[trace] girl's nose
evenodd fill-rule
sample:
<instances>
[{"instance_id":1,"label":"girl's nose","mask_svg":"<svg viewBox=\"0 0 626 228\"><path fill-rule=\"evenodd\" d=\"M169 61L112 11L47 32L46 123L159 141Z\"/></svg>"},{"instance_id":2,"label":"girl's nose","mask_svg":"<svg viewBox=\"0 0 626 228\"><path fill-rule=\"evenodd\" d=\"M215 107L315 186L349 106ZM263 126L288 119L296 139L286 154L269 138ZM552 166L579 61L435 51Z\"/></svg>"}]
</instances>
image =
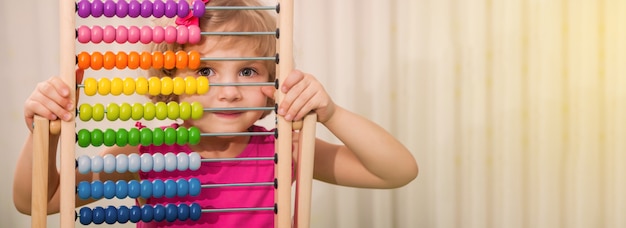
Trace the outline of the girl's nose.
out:
<instances>
[{"instance_id":1,"label":"girl's nose","mask_svg":"<svg viewBox=\"0 0 626 228\"><path fill-rule=\"evenodd\" d=\"M223 101L232 102L236 101L241 100L242 96L240 89L238 86L216 86L212 88L219 91L217 91L219 100Z\"/></svg>"}]
</instances>

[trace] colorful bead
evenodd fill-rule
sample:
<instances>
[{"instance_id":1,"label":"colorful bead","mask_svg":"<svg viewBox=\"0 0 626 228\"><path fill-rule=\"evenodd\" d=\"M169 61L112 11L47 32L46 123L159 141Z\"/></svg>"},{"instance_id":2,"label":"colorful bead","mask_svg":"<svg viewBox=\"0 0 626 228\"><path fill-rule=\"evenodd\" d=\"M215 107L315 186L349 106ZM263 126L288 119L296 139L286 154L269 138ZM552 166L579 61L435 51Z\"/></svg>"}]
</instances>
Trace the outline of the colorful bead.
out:
<instances>
[{"instance_id":1,"label":"colorful bead","mask_svg":"<svg viewBox=\"0 0 626 228\"><path fill-rule=\"evenodd\" d=\"M104 161L102 157L100 156L93 156L91 159L91 171L95 173L101 173L104 167Z\"/></svg>"},{"instance_id":2,"label":"colorful bead","mask_svg":"<svg viewBox=\"0 0 626 228\"><path fill-rule=\"evenodd\" d=\"M120 18L126 17L128 15L129 5L125 0L121 0L123 1L117 1L116 16Z\"/></svg>"},{"instance_id":3,"label":"colorful bead","mask_svg":"<svg viewBox=\"0 0 626 228\"><path fill-rule=\"evenodd\" d=\"M162 18L165 13L165 3L160 0L154 0L153 5L153 9L152 14L153 12L153 17L158 18Z\"/></svg>"},{"instance_id":4,"label":"colorful bead","mask_svg":"<svg viewBox=\"0 0 626 228\"><path fill-rule=\"evenodd\" d=\"M165 215L165 220L169 222L175 222L178 217L178 207L174 204L170 203L165 206L165 211L166 217Z\"/></svg>"},{"instance_id":5,"label":"colorful bead","mask_svg":"<svg viewBox=\"0 0 626 228\"><path fill-rule=\"evenodd\" d=\"M156 69L160 69L163 68L164 64L164 57L163 53L159 52L153 52L152 55L153 59L152 60L152 67Z\"/></svg>"},{"instance_id":6,"label":"colorful bead","mask_svg":"<svg viewBox=\"0 0 626 228\"><path fill-rule=\"evenodd\" d=\"M115 16L116 10L116 4L114 1L110 0L106 0L104 3L104 8L103 15L106 17L110 18L114 16Z\"/></svg>"},{"instance_id":7,"label":"colorful bead","mask_svg":"<svg viewBox=\"0 0 626 228\"><path fill-rule=\"evenodd\" d=\"M175 120L179 117L179 113L180 109L178 103L176 102L171 102L167 103L167 118L171 120Z\"/></svg>"},{"instance_id":8,"label":"colorful bead","mask_svg":"<svg viewBox=\"0 0 626 228\"><path fill-rule=\"evenodd\" d=\"M175 129L171 127L166 127L164 131L165 135L164 140L166 145L172 145L176 142L176 138L177 132L176 134L176 129Z\"/></svg>"},{"instance_id":9,"label":"colorful bead","mask_svg":"<svg viewBox=\"0 0 626 228\"><path fill-rule=\"evenodd\" d=\"M189 167L189 155L186 153L180 153L176 154L176 159L177 163L176 166L178 171L186 171Z\"/></svg>"},{"instance_id":10,"label":"colorful bead","mask_svg":"<svg viewBox=\"0 0 626 228\"><path fill-rule=\"evenodd\" d=\"M128 6L128 16L132 18L134 18L138 17L141 13L141 4L139 1L135 0L130 0Z\"/></svg>"},{"instance_id":11,"label":"colorful bead","mask_svg":"<svg viewBox=\"0 0 626 228\"><path fill-rule=\"evenodd\" d=\"M117 182L116 180L116 197L119 199L123 199L127 197L128 195L128 184L126 181L122 180L118 180Z\"/></svg>"},{"instance_id":12,"label":"colorful bead","mask_svg":"<svg viewBox=\"0 0 626 228\"><path fill-rule=\"evenodd\" d=\"M186 52L182 51L178 51L175 53L176 57L176 68L179 69L183 69L187 68L188 62L188 56ZM184 26L178 26L181 27L186 27ZM179 34L180 36L180 33Z\"/></svg>"},{"instance_id":13,"label":"colorful bead","mask_svg":"<svg viewBox=\"0 0 626 228\"><path fill-rule=\"evenodd\" d=\"M116 31L114 27L110 25L108 25L103 28L103 42L108 44L114 42L116 38Z\"/></svg>"},{"instance_id":14,"label":"colorful bead","mask_svg":"<svg viewBox=\"0 0 626 228\"><path fill-rule=\"evenodd\" d=\"M194 70L198 69L200 65L201 60L199 52L195 51L191 51L187 54L189 55L188 61L188 65L189 69Z\"/></svg>"},{"instance_id":15,"label":"colorful bead","mask_svg":"<svg viewBox=\"0 0 626 228\"><path fill-rule=\"evenodd\" d=\"M203 109L202 104L196 101L195 101L191 103L191 118L195 120L202 118L204 110Z\"/></svg>"},{"instance_id":16,"label":"colorful bead","mask_svg":"<svg viewBox=\"0 0 626 228\"><path fill-rule=\"evenodd\" d=\"M205 12L205 5L203 1L201 0L194 0L193 5L193 13L194 17L201 18L202 18Z\"/></svg>"},{"instance_id":17,"label":"colorful bead","mask_svg":"<svg viewBox=\"0 0 626 228\"><path fill-rule=\"evenodd\" d=\"M190 127L189 130L188 139L189 137L188 143L191 145L196 145L199 143L201 135L200 130L196 127Z\"/></svg>"},{"instance_id":18,"label":"colorful bead","mask_svg":"<svg viewBox=\"0 0 626 228\"><path fill-rule=\"evenodd\" d=\"M113 69L116 65L116 63L117 55L114 53L110 51L108 51L104 53L103 58L103 68L109 70Z\"/></svg>"},{"instance_id":19,"label":"colorful bead","mask_svg":"<svg viewBox=\"0 0 626 228\"><path fill-rule=\"evenodd\" d=\"M148 43L152 42L152 37L153 33L152 28L151 28L148 26L142 26L141 29L141 35L140 42L144 44L148 44Z\"/></svg>"},{"instance_id":20,"label":"colorful bead","mask_svg":"<svg viewBox=\"0 0 626 228\"><path fill-rule=\"evenodd\" d=\"M172 51L165 51L164 54L164 64L163 68L168 69L174 69L176 66L176 54Z\"/></svg>"},{"instance_id":21,"label":"colorful bead","mask_svg":"<svg viewBox=\"0 0 626 228\"><path fill-rule=\"evenodd\" d=\"M148 128L143 128L140 130L141 136L140 135L141 145L146 146L148 146L152 144L152 131Z\"/></svg>"},{"instance_id":22,"label":"colorful bead","mask_svg":"<svg viewBox=\"0 0 626 228\"><path fill-rule=\"evenodd\" d=\"M154 206L154 221L159 222L165 220L165 208L163 205L159 204L158 204Z\"/></svg>"},{"instance_id":23,"label":"colorful bead","mask_svg":"<svg viewBox=\"0 0 626 228\"><path fill-rule=\"evenodd\" d=\"M152 168L154 172L160 172L164 170L165 166L165 160L164 155L160 153L155 153L157 154L153 154L153 166Z\"/></svg>"},{"instance_id":24,"label":"colorful bead","mask_svg":"<svg viewBox=\"0 0 626 228\"><path fill-rule=\"evenodd\" d=\"M188 37L188 43L191 44L196 44L200 42L201 38L201 31L199 27L200 26L192 25L188 27L189 32Z\"/></svg>"},{"instance_id":25,"label":"colorful bead","mask_svg":"<svg viewBox=\"0 0 626 228\"><path fill-rule=\"evenodd\" d=\"M119 118L120 108L118 104L114 103L109 103L108 107L107 105L106 114L107 120L112 121L114 121L118 119Z\"/></svg>"},{"instance_id":26,"label":"colorful bead","mask_svg":"<svg viewBox=\"0 0 626 228\"><path fill-rule=\"evenodd\" d=\"M91 133L91 145L98 147L102 145L103 143L104 134L103 134L102 130L98 129L93 129Z\"/></svg>"},{"instance_id":27,"label":"colorful bead","mask_svg":"<svg viewBox=\"0 0 626 228\"><path fill-rule=\"evenodd\" d=\"M128 43L134 44L138 42L140 40L141 34L140 36L141 31L140 31L139 27L135 26L130 26L128 30Z\"/></svg>"},{"instance_id":28,"label":"colorful bead","mask_svg":"<svg viewBox=\"0 0 626 228\"><path fill-rule=\"evenodd\" d=\"M164 132L162 128L155 128L153 131L153 145L158 146L162 145L164 142Z\"/></svg>"},{"instance_id":29,"label":"colorful bead","mask_svg":"<svg viewBox=\"0 0 626 228\"><path fill-rule=\"evenodd\" d=\"M140 77L136 79L136 84L135 92L140 95L144 95L148 93L149 89L149 84L147 79L143 77Z\"/></svg>"},{"instance_id":30,"label":"colorful bead","mask_svg":"<svg viewBox=\"0 0 626 228\"><path fill-rule=\"evenodd\" d=\"M119 173L126 173L128 169L129 165L129 157L123 154L120 154L116 156L116 172Z\"/></svg>"},{"instance_id":31,"label":"colorful bead","mask_svg":"<svg viewBox=\"0 0 626 228\"><path fill-rule=\"evenodd\" d=\"M169 18L172 18L176 16L177 14L177 12L178 4L172 0L167 0L165 3L165 16Z\"/></svg>"},{"instance_id":32,"label":"colorful bead","mask_svg":"<svg viewBox=\"0 0 626 228\"><path fill-rule=\"evenodd\" d=\"M97 44L99 44L103 39L103 28L100 26L93 26L91 29L91 39L92 43Z\"/></svg>"},{"instance_id":33,"label":"colorful bead","mask_svg":"<svg viewBox=\"0 0 626 228\"><path fill-rule=\"evenodd\" d=\"M91 56L91 68L94 70L99 70L102 68L103 64L103 55L99 52L93 52ZM93 35L92 36L93 38Z\"/></svg>"},{"instance_id":34,"label":"colorful bead","mask_svg":"<svg viewBox=\"0 0 626 228\"><path fill-rule=\"evenodd\" d=\"M181 95L185 93L185 87L186 83L183 77L175 77L171 80L173 80L173 89L172 93L176 95Z\"/></svg>"},{"instance_id":35,"label":"colorful bead","mask_svg":"<svg viewBox=\"0 0 626 228\"><path fill-rule=\"evenodd\" d=\"M165 185L162 179L157 179L152 182L153 189L152 192L152 197L157 198L162 198L165 193Z\"/></svg>"},{"instance_id":36,"label":"colorful bead","mask_svg":"<svg viewBox=\"0 0 626 228\"><path fill-rule=\"evenodd\" d=\"M180 126L177 130L177 144L180 145L184 145L188 143L189 139L189 132L186 127Z\"/></svg>"},{"instance_id":37,"label":"colorful bead","mask_svg":"<svg viewBox=\"0 0 626 228\"><path fill-rule=\"evenodd\" d=\"M186 1L179 1L178 4L177 12L177 16L182 18L186 17L189 13L189 3Z\"/></svg>"},{"instance_id":38,"label":"colorful bead","mask_svg":"<svg viewBox=\"0 0 626 228\"><path fill-rule=\"evenodd\" d=\"M197 203L192 203L190 207L190 214L189 218L194 221L198 221L201 216L202 210L201 206Z\"/></svg>"},{"instance_id":39,"label":"colorful bead","mask_svg":"<svg viewBox=\"0 0 626 228\"><path fill-rule=\"evenodd\" d=\"M104 191L104 186L102 182L98 180L91 182L91 197L95 199L99 199L103 197Z\"/></svg>"},{"instance_id":40,"label":"colorful bead","mask_svg":"<svg viewBox=\"0 0 626 228\"><path fill-rule=\"evenodd\" d=\"M124 52L118 52L116 56L115 65L116 68L119 69L124 69L128 64L128 55Z\"/></svg>"},{"instance_id":41,"label":"colorful bead","mask_svg":"<svg viewBox=\"0 0 626 228\"><path fill-rule=\"evenodd\" d=\"M180 221L184 221L188 219L189 217L189 206L186 204L182 204L178 205L178 210L177 215L178 213L178 218Z\"/></svg>"},{"instance_id":42,"label":"colorful bead","mask_svg":"<svg viewBox=\"0 0 626 228\"><path fill-rule=\"evenodd\" d=\"M141 186L139 181L135 180L130 180L128 183L128 197L130 198L134 198L134 199L139 197L141 192Z\"/></svg>"},{"instance_id":43,"label":"colorful bead","mask_svg":"<svg viewBox=\"0 0 626 228\"><path fill-rule=\"evenodd\" d=\"M187 180L183 179L178 179L176 182L177 188L176 193L178 197L183 197L188 195L189 189L189 183Z\"/></svg>"},{"instance_id":44,"label":"colorful bead","mask_svg":"<svg viewBox=\"0 0 626 228\"><path fill-rule=\"evenodd\" d=\"M198 170L201 166L201 159L200 155L196 152L192 152L190 153L189 154L189 170L194 171ZM191 134L191 131L190 132Z\"/></svg>"},{"instance_id":45,"label":"colorful bead","mask_svg":"<svg viewBox=\"0 0 626 228\"><path fill-rule=\"evenodd\" d=\"M120 112L119 119L123 121L129 120L131 118L132 112L132 107L130 104L126 103L122 103L120 106Z\"/></svg>"},{"instance_id":46,"label":"colorful bead","mask_svg":"<svg viewBox=\"0 0 626 228\"><path fill-rule=\"evenodd\" d=\"M79 105L79 119L83 121L88 121L91 119L92 115L92 107L88 104L84 104L86 103Z\"/></svg>"},{"instance_id":47,"label":"colorful bead","mask_svg":"<svg viewBox=\"0 0 626 228\"><path fill-rule=\"evenodd\" d=\"M140 58L140 68L146 70L150 69L152 65L152 56L149 52L145 52L145 51L141 53Z\"/></svg>"},{"instance_id":48,"label":"colorful bead","mask_svg":"<svg viewBox=\"0 0 626 228\"><path fill-rule=\"evenodd\" d=\"M91 13L91 3L87 0L80 0L77 4L77 15L78 13L79 17L84 18L89 17Z\"/></svg>"},{"instance_id":49,"label":"colorful bead","mask_svg":"<svg viewBox=\"0 0 626 228\"><path fill-rule=\"evenodd\" d=\"M135 92L136 86L135 80L132 78L128 77L123 80L123 94L127 95L131 95Z\"/></svg>"},{"instance_id":50,"label":"colorful bead","mask_svg":"<svg viewBox=\"0 0 626 228\"><path fill-rule=\"evenodd\" d=\"M144 104L144 113L143 118L146 120L151 120L155 118L156 114L156 108L154 103L151 103L149 102Z\"/></svg>"},{"instance_id":51,"label":"colorful bead","mask_svg":"<svg viewBox=\"0 0 626 228\"><path fill-rule=\"evenodd\" d=\"M128 145L132 146L136 146L139 145L140 141L140 131L136 128L132 128L129 130L128 139Z\"/></svg>"},{"instance_id":52,"label":"colorful bead","mask_svg":"<svg viewBox=\"0 0 626 228\"><path fill-rule=\"evenodd\" d=\"M77 186L77 195L82 199L88 199L91 195L91 186L89 182L85 181L81 181Z\"/></svg>"},{"instance_id":53,"label":"colorful bead","mask_svg":"<svg viewBox=\"0 0 626 228\"><path fill-rule=\"evenodd\" d=\"M98 82L98 94L102 95L106 95L110 93L111 87L111 83L110 79L106 78L101 78Z\"/></svg>"},{"instance_id":54,"label":"colorful bead","mask_svg":"<svg viewBox=\"0 0 626 228\"><path fill-rule=\"evenodd\" d=\"M80 223L83 225L89 225L92 221L92 211L90 208L84 207L80 209L79 213Z\"/></svg>"},{"instance_id":55,"label":"colorful bead","mask_svg":"<svg viewBox=\"0 0 626 228\"><path fill-rule=\"evenodd\" d=\"M139 206L135 205L134 205L130 207L129 220L130 222L135 223L139 222L141 219L141 209ZM147 2L149 2L148 0Z\"/></svg>"},{"instance_id":56,"label":"colorful bead","mask_svg":"<svg viewBox=\"0 0 626 228\"><path fill-rule=\"evenodd\" d=\"M162 77L161 80L161 94L164 95L168 95L172 94L174 89L174 85L173 81L171 77Z\"/></svg>"},{"instance_id":57,"label":"colorful bead","mask_svg":"<svg viewBox=\"0 0 626 228\"><path fill-rule=\"evenodd\" d=\"M96 224L102 224L105 220L105 211L103 207L98 206L93 209L92 214L93 223Z\"/></svg>"},{"instance_id":58,"label":"colorful bead","mask_svg":"<svg viewBox=\"0 0 626 228\"><path fill-rule=\"evenodd\" d=\"M140 15L144 18L148 18L148 17L152 16L153 5L151 1L142 1L141 4L141 11Z\"/></svg>"},{"instance_id":59,"label":"colorful bead","mask_svg":"<svg viewBox=\"0 0 626 228\"><path fill-rule=\"evenodd\" d=\"M189 187L188 185L189 191L189 196L197 196L200 194L201 190L202 187L200 182L199 179L195 178L191 178L188 182L189 182Z\"/></svg>"},{"instance_id":60,"label":"colorful bead","mask_svg":"<svg viewBox=\"0 0 626 228\"><path fill-rule=\"evenodd\" d=\"M153 189L152 182L148 180L141 180L140 185L141 183L141 192L140 196L145 199L152 197L152 191Z\"/></svg>"},{"instance_id":61,"label":"colorful bead","mask_svg":"<svg viewBox=\"0 0 626 228\"><path fill-rule=\"evenodd\" d=\"M128 39L128 28L124 26L119 26L116 28L116 32L115 41L119 44L125 43ZM127 4L125 1L121 1L119 2L123 2Z\"/></svg>"},{"instance_id":62,"label":"colorful bead","mask_svg":"<svg viewBox=\"0 0 626 228\"><path fill-rule=\"evenodd\" d=\"M90 28L84 25L81 25L77 30L77 40L81 43L87 43L91 41L91 33Z\"/></svg>"},{"instance_id":63,"label":"colorful bead","mask_svg":"<svg viewBox=\"0 0 626 228\"><path fill-rule=\"evenodd\" d=\"M175 171L177 167L177 158L175 154L171 152L169 152L164 155L165 163L165 170L169 172Z\"/></svg>"},{"instance_id":64,"label":"colorful bead","mask_svg":"<svg viewBox=\"0 0 626 228\"><path fill-rule=\"evenodd\" d=\"M160 26L157 26L153 28L153 33L152 35L154 44L155 43L160 43L164 41L165 37L165 32L164 28Z\"/></svg>"},{"instance_id":65,"label":"colorful bead","mask_svg":"<svg viewBox=\"0 0 626 228\"><path fill-rule=\"evenodd\" d=\"M79 69L87 69L90 67L91 57L88 52L82 52L77 55L77 65Z\"/></svg>"},{"instance_id":66,"label":"colorful bead","mask_svg":"<svg viewBox=\"0 0 626 228\"><path fill-rule=\"evenodd\" d=\"M196 78L198 88L196 90L197 94L204 94L208 92L210 84L209 83L208 77L202 76Z\"/></svg>"},{"instance_id":67,"label":"colorful bead","mask_svg":"<svg viewBox=\"0 0 626 228\"><path fill-rule=\"evenodd\" d=\"M104 119L104 115L105 111L104 105L99 103L97 103L93 105L92 110L92 119L95 121L100 121Z\"/></svg>"},{"instance_id":68,"label":"colorful bead","mask_svg":"<svg viewBox=\"0 0 626 228\"><path fill-rule=\"evenodd\" d=\"M111 89L110 94L116 96L122 94L123 88L123 80L120 78L116 77L111 79Z\"/></svg>"},{"instance_id":69,"label":"colorful bead","mask_svg":"<svg viewBox=\"0 0 626 228\"><path fill-rule=\"evenodd\" d=\"M157 77L150 77L148 80L149 85L148 90L148 94L154 96L159 95L161 92L161 80Z\"/></svg>"},{"instance_id":70,"label":"colorful bead","mask_svg":"<svg viewBox=\"0 0 626 228\"><path fill-rule=\"evenodd\" d=\"M141 157L141 171L144 172L149 172L152 170L153 164L153 157L149 154L141 154L140 159Z\"/></svg>"},{"instance_id":71,"label":"colorful bead","mask_svg":"<svg viewBox=\"0 0 626 228\"><path fill-rule=\"evenodd\" d=\"M156 119L161 120L162 120L166 119L168 115L167 110L168 112L167 104L163 102L157 102L156 104L155 102Z\"/></svg>"},{"instance_id":72,"label":"colorful bead","mask_svg":"<svg viewBox=\"0 0 626 228\"><path fill-rule=\"evenodd\" d=\"M89 146L91 143L91 133L86 129L80 129L77 134L77 142L79 146L84 148L85 147Z\"/></svg>"},{"instance_id":73,"label":"colorful bead","mask_svg":"<svg viewBox=\"0 0 626 228\"><path fill-rule=\"evenodd\" d=\"M116 145L120 147L126 146L128 144L129 134L127 130L123 128L120 128L116 133Z\"/></svg>"},{"instance_id":74,"label":"colorful bead","mask_svg":"<svg viewBox=\"0 0 626 228\"><path fill-rule=\"evenodd\" d=\"M128 68L131 69L135 69L139 68L140 62L140 57L139 53L135 51L130 51L128 55Z\"/></svg>"},{"instance_id":75,"label":"colorful bead","mask_svg":"<svg viewBox=\"0 0 626 228\"><path fill-rule=\"evenodd\" d=\"M177 37L176 42L180 44L183 44L188 42L189 38L189 30L187 26L177 26ZM179 67L178 68L178 64L177 64L177 68L182 69L187 67L187 63L185 60L185 64L181 67L183 68ZM187 56L186 53L183 52L185 54L185 58ZM181 52L183 51L179 51Z\"/></svg>"},{"instance_id":76,"label":"colorful bead","mask_svg":"<svg viewBox=\"0 0 626 228\"><path fill-rule=\"evenodd\" d=\"M112 181L112 180L108 180L103 183L103 197L107 199L112 199L114 196L115 198L116 187L115 182Z\"/></svg>"},{"instance_id":77,"label":"colorful bead","mask_svg":"<svg viewBox=\"0 0 626 228\"><path fill-rule=\"evenodd\" d=\"M91 6L91 15L96 18L102 16L103 12L104 5L102 1L100 0L93 0Z\"/></svg>"},{"instance_id":78,"label":"colorful bead","mask_svg":"<svg viewBox=\"0 0 626 228\"><path fill-rule=\"evenodd\" d=\"M188 76L184 78L186 86L185 89L185 94L189 95L193 95L196 94L197 86L197 82L196 78L191 76Z\"/></svg>"},{"instance_id":79,"label":"colorful bead","mask_svg":"<svg viewBox=\"0 0 626 228\"><path fill-rule=\"evenodd\" d=\"M129 221L130 217L130 212L129 208L123 205L119 207L117 211L118 212L117 217L118 222L122 224L123 224Z\"/></svg>"},{"instance_id":80,"label":"colorful bead","mask_svg":"<svg viewBox=\"0 0 626 228\"><path fill-rule=\"evenodd\" d=\"M166 43L171 44L176 42L177 35L177 31L175 27L173 26L167 26L163 29L165 29L164 40Z\"/></svg>"},{"instance_id":81,"label":"colorful bead","mask_svg":"<svg viewBox=\"0 0 626 228\"><path fill-rule=\"evenodd\" d=\"M177 185L175 181L171 179L167 179L169 180L165 180L165 197L168 198L172 198L175 196L176 196Z\"/></svg>"},{"instance_id":82,"label":"colorful bead","mask_svg":"<svg viewBox=\"0 0 626 228\"><path fill-rule=\"evenodd\" d=\"M91 164L91 159L86 155L82 155L77 158L77 162L78 166L77 168L80 174L86 174L90 172Z\"/></svg>"},{"instance_id":83,"label":"colorful bead","mask_svg":"<svg viewBox=\"0 0 626 228\"><path fill-rule=\"evenodd\" d=\"M104 131L103 144L108 147L115 145L116 141L116 134L115 130L109 128Z\"/></svg>"},{"instance_id":84,"label":"colorful bead","mask_svg":"<svg viewBox=\"0 0 626 228\"><path fill-rule=\"evenodd\" d=\"M136 153L133 153L129 155L128 156L129 163L128 172L135 173L139 171L141 167L141 159L140 155Z\"/></svg>"},{"instance_id":85,"label":"colorful bead","mask_svg":"<svg viewBox=\"0 0 626 228\"><path fill-rule=\"evenodd\" d=\"M191 105L187 102L181 102L179 105L179 118L183 120L187 120L188 119L191 117Z\"/></svg>"},{"instance_id":86,"label":"colorful bead","mask_svg":"<svg viewBox=\"0 0 626 228\"><path fill-rule=\"evenodd\" d=\"M135 103L134 105L133 103L131 117L134 120L140 120L143 116L144 106L139 103Z\"/></svg>"},{"instance_id":87,"label":"colorful bead","mask_svg":"<svg viewBox=\"0 0 626 228\"><path fill-rule=\"evenodd\" d=\"M106 173L112 173L115 171L116 165L116 160L114 155L110 154L103 155L104 167L103 171Z\"/></svg>"},{"instance_id":88,"label":"colorful bead","mask_svg":"<svg viewBox=\"0 0 626 228\"><path fill-rule=\"evenodd\" d=\"M146 204L141 207L141 221L146 222L150 222L153 220L154 216L154 208L150 205L149 205Z\"/></svg>"}]
</instances>

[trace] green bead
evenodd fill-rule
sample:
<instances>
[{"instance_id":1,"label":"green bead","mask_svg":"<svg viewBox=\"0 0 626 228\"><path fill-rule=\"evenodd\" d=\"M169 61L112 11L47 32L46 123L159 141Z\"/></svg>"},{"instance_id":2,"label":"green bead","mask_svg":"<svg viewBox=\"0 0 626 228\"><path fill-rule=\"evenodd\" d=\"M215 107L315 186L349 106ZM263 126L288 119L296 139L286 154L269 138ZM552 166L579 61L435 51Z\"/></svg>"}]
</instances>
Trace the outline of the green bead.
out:
<instances>
[{"instance_id":1,"label":"green bead","mask_svg":"<svg viewBox=\"0 0 626 228\"><path fill-rule=\"evenodd\" d=\"M96 147L98 147L102 145L103 143L104 134L103 134L102 130L98 129L93 129L91 133L91 144Z\"/></svg>"},{"instance_id":2,"label":"green bead","mask_svg":"<svg viewBox=\"0 0 626 228\"><path fill-rule=\"evenodd\" d=\"M203 114L203 109L202 105L198 102L192 102L191 105L192 111L191 115L192 119L196 120L201 118Z\"/></svg>"},{"instance_id":3,"label":"green bead","mask_svg":"<svg viewBox=\"0 0 626 228\"><path fill-rule=\"evenodd\" d=\"M92 113L93 109L92 109L91 105L87 104L81 104L79 108L79 116L80 120L85 121L89 121L92 117Z\"/></svg>"},{"instance_id":4,"label":"green bead","mask_svg":"<svg viewBox=\"0 0 626 228\"><path fill-rule=\"evenodd\" d=\"M172 120L175 120L179 118L179 114L180 110L179 105L177 102L171 102L167 103L167 117Z\"/></svg>"},{"instance_id":5,"label":"green bead","mask_svg":"<svg viewBox=\"0 0 626 228\"><path fill-rule=\"evenodd\" d=\"M134 120L140 120L143 118L144 108L140 103L136 103L132 105L132 109L131 118Z\"/></svg>"},{"instance_id":6,"label":"green bead","mask_svg":"<svg viewBox=\"0 0 626 228\"><path fill-rule=\"evenodd\" d=\"M152 141L153 145L158 146L162 145L164 142L164 132L162 128L155 128L153 131L153 139Z\"/></svg>"},{"instance_id":7,"label":"green bead","mask_svg":"<svg viewBox=\"0 0 626 228\"><path fill-rule=\"evenodd\" d=\"M191 116L191 107L190 103L186 102L181 102L179 105L179 118L183 120L186 120L190 118Z\"/></svg>"},{"instance_id":8,"label":"green bead","mask_svg":"<svg viewBox=\"0 0 626 228\"><path fill-rule=\"evenodd\" d=\"M188 143L189 137L188 139L189 133L189 132L185 127L180 126L177 130L177 144L180 145L184 145Z\"/></svg>"},{"instance_id":9,"label":"green bead","mask_svg":"<svg viewBox=\"0 0 626 228\"><path fill-rule=\"evenodd\" d=\"M167 118L168 116L168 108L166 103L164 102L158 102L155 104L156 118L159 120L163 120Z\"/></svg>"},{"instance_id":10,"label":"green bead","mask_svg":"<svg viewBox=\"0 0 626 228\"><path fill-rule=\"evenodd\" d=\"M171 127L166 127L164 131L164 140L166 145L172 145L176 143L176 135L177 137L176 129L175 129Z\"/></svg>"},{"instance_id":11,"label":"green bead","mask_svg":"<svg viewBox=\"0 0 626 228\"><path fill-rule=\"evenodd\" d=\"M114 103L110 103L107 108L106 116L108 121L114 121L118 119L119 117L120 111L120 107L118 104Z\"/></svg>"},{"instance_id":12,"label":"green bead","mask_svg":"<svg viewBox=\"0 0 626 228\"><path fill-rule=\"evenodd\" d=\"M200 141L201 134L200 130L196 127L190 127L188 131L188 143L191 145L195 145L199 143Z\"/></svg>"},{"instance_id":13,"label":"green bead","mask_svg":"<svg viewBox=\"0 0 626 228\"><path fill-rule=\"evenodd\" d=\"M144 114L143 118L146 120L150 120L154 119L154 118L156 114L156 108L154 104L149 102L144 104Z\"/></svg>"},{"instance_id":14,"label":"green bead","mask_svg":"<svg viewBox=\"0 0 626 228\"><path fill-rule=\"evenodd\" d=\"M104 119L105 111L104 105L98 103L93 106L92 115L93 120L98 121L100 121Z\"/></svg>"},{"instance_id":15,"label":"green bead","mask_svg":"<svg viewBox=\"0 0 626 228\"><path fill-rule=\"evenodd\" d=\"M116 134L116 145L122 147L127 145L129 140L129 133L126 129L122 128L119 128Z\"/></svg>"},{"instance_id":16,"label":"green bead","mask_svg":"<svg viewBox=\"0 0 626 228\"><path fill-rule=\"evenodd\" d=\"M132 114L132 107L130 104L126 103L122 103L120 106L119 115L119 119L123 121L126 121L130 119Z\"/></svg>"},{"instance_id":17,"label":"green bead","mask_svg":"<svg viewBox=\"0 0 626 228\"><path fill-rule=\"evenodd\" d=\"M135 128L131 128L128 133L128 144L132 146L136 146L139 145L141 139L141 135L139 129Z\"/></svg>"},{"instance_id":18,"label":"green bead","mask_svg":"<svg viewBox=\"0 0 626 228\"><path fill-rule=\"evenodd\" d=\"M91 133L86 129L80 129L77 134L77 142L79 146L84 148L89 146L91 141Z\"/></svg>"},{"instance_id":19,"label":"green bead","mask_svg":"<svg viewBox=\"0 0 626 228\"><path fill-rule=\"evenodd\" d=\"M110 147L116 144L116 134L115 130L108 128L110 129L106 129L104 132L103 144L108 147Z\"/></svg>"},{"instance_id":20,"label":"green bead","mask_svg":"<svg viewBox=\"0 0 626 228\"><path fill-rule=\"evenodd\" d=\"M142 128L140 131L141 135L140 137L141 145L146 146L148 146L152 144L153 134L152 135L152 130L148 128Z\"/></svg>"}]
</instances>

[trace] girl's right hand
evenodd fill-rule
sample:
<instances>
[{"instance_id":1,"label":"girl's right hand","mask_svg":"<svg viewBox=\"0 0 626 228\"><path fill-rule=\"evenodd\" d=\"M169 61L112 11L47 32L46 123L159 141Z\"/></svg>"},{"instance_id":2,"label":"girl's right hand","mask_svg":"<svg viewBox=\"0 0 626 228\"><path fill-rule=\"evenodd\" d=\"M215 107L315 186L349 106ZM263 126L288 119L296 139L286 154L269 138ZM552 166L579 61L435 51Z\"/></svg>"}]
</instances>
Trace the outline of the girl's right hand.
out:
<instances>
[{"instance_id":1,"label":"girl's right hand","mask_svg":"<svg viewBox=\"0 0 626 228\"><path fill-rule=\"evenodd\" d=\"M70 97L70 88L64 83L60 77L53 77L45 81L40 82L25 102L24 109L24 115L27 128L32 132L33 119L36 114L50 120L60 119L66 121L70 120L75 113L76 104L78 96L74 99ZM84 71L79 69L80 70L76 70L76 84L81 83Z\"/></svg>"}]
</instances>

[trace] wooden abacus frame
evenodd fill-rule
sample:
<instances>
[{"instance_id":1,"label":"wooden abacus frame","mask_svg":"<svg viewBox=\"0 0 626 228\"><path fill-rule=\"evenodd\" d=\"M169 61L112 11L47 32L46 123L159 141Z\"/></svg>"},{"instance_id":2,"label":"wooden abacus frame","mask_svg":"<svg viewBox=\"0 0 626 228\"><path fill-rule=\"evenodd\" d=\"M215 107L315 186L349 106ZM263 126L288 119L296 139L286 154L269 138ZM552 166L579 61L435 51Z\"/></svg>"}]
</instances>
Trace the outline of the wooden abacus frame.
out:
<instances>
[{"instance_id":1,"label":"wooden abacus frame","mask_svg":"<svg viewBox=\"0 0 626 228\"><path fill-rule=\"evenodd\" d=\"M290 227L308 227L310 222L310 209L315 139L316 115L312 113L306 116L302 123L293 123L286 120L281 116L276 116L277 131L281 134L276 140L276 154L275 177L277 181L275 192L275 227L283 228ZM56 121L51 122L41 116L35 116L33 136L33 165L31 215L31 227L46 227L47 219L48 158L50 134L60 134L60 221L61 227L75 227L75 200L76 194L75 165L76 129L75 116L69 121L60 122ZM61 79L71 88L76 88L76 59L75 36L76 22L75 0L59 0L60 50L59 63ZM277 64L277 79L280 83L294 69L293 50L293 0L279 0L280 11L278 15L278 26L280 30L280 37L277 44L277 51L280 55L280 64ZM293 214L291 201L292 173L292 130L300 130L300 145L295 177L296 181L295 204ZM277 89L275 96L277 104L282 101L284 94ZM76 97L76 90L70 90L70 97Z\"/></svg>"}]
</instances>

